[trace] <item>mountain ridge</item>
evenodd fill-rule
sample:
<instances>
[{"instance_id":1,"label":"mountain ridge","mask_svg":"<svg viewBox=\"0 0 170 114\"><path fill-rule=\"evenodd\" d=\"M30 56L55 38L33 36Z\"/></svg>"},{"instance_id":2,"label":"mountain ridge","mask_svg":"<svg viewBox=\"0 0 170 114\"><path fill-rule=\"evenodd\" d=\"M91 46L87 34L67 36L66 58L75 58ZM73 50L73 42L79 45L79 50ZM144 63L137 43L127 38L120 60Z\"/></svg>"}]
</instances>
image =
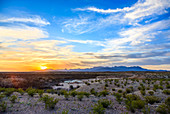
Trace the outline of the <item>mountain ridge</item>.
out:
<instances>
[{"instance_id":1,"label":"mountain ridge","mask_svg":"<svg viewBox=\"0 0 170 114\"><path fill-rule=\"evenodd\" d=\"M153 71L157 72L164 71L168 71L166 70L152 70L143 68L139 66L129 66L131 67L123 66L118 66L110 67L99 66L95 67L82 69L70 69L56 70L48 69L45 71L52 71L50 72L57 71L63 71L72 72L70 71L79 72L122 72L125 71L123 72L128 71Z\"/></svg>"}]
</instances>

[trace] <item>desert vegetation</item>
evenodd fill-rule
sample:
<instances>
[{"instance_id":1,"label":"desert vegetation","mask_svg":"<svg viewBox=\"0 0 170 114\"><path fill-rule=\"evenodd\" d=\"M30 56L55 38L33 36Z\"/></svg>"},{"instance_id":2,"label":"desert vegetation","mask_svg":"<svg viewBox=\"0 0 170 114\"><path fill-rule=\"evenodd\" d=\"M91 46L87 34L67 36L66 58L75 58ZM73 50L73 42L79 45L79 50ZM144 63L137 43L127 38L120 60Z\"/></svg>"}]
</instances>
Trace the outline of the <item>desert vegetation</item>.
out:
<instances>
[{"instance_id":1,"label":"desert vegetation","mask_svg":"<svg viewBox=\"0 0 170 114\"><path fill-rule=\"evenodd\" d=\"M142 78L142 79L134 77L123 77L119 78L115 77L110 78L106 77L105 78L101 77L97 77L92 80L88 80L84 81L84 85L78 88L74 88L73 86L70 86L70 89L61 89L57 90L48 88L39 88L35 87L21 88L9 88L1 86L0 89L0 113L14 113L18 114L25 113L39 113L44 114L48 113L65 114L83 113L90 114L97 114L128 113L133 113L140 114L138 113L150 114L155 113L166 114L170 113L170 88L169 86L170 82L170 78Z\"/></svg>"}]
</instances>

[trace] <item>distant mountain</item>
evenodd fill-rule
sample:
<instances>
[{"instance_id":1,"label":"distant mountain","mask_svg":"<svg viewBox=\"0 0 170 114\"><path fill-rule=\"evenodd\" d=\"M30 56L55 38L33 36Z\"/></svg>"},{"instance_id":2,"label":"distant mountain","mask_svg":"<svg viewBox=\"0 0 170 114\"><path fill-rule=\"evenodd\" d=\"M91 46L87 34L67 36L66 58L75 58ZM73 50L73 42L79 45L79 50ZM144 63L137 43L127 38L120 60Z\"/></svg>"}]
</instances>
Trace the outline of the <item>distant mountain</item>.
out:
<instances>
[{"instance_id":1,"label":"distant mountain","mask_svg":"<svg viewBox=\"0 0 170 114\"><path fill-rule=\"evenodd\" d=\"M139 66L125 67L127 66L120 66L108 67L104 67L101 66L97 67L83 69L72 69L66 70L68 69L62 70L48 70L51 71L63 71L72 72L70 71L79 72L113 72L128 71L158 71L156 72L163 71L167 71L165 70L153 70L145 69Z\"/></svg>"}]
</instances>

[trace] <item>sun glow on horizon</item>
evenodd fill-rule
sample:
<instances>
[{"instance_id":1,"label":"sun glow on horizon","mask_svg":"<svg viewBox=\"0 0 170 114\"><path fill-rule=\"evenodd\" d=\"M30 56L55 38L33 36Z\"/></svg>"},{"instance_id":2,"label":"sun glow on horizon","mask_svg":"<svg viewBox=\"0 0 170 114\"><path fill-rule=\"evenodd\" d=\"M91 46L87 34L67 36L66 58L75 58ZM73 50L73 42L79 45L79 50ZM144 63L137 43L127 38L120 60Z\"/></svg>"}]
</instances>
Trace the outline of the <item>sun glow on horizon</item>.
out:
<instances>
[{"instance_id":1,"label":"sun glow on horizon","mask_svg":"<svg viewBox=\"0 0 170 114\"><path fill-rule=\"evenodd\" d=\"M48 68L45 66L40 66L41 70L44 70Z\"/></svg>"}]
</instances>

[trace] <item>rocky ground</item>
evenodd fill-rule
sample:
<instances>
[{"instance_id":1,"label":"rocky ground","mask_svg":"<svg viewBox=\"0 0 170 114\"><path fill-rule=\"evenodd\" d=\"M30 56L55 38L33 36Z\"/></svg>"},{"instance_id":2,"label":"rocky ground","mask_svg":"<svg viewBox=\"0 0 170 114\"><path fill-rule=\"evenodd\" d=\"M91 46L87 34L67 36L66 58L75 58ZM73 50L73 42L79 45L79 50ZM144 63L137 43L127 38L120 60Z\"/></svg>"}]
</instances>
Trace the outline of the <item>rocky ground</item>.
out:
<instances>
[{"instance_id":1,"label":"rocky ground","mask_svg":"<svg viewBox=\"0 0 170 114\"><path fill-rule=\"evenodd\" d=\"M164 114L169 113L170 95L169 79L162 80L153 80L149 79L149 80L144 79L140 80L136 79L120 79L106 79L90 81L85 81L86 85L83 86L77 89L72 90L63 92L63 96L61 90L45 90L42 96L49 95L47 96L52 97L55 99L59 99L54 108L55 109L45 109L45 102L38 100L41 98L39 94L35 92L32 98L27 90L21 95L21 91L14 90L10 95L6 94L7 89L0 88L0 95L5 97L0 97L0 113L13 114L55 114L90 114L97 113L113 114L136 113L136 114L143 113L153 114L158 112L161 113L158 109L161 104L161 111L165 109ZM127 104L126 101L128 99L128 95L136 95L140 97L140 103L135 105L134 107L134 103ZM107 99L109 102L109 106L106 108L101 107L97 104L101 104L98 101L102 99ZM152 96L150 97L156 96L160 100L154 103L150 103L146 100L145 96ZM78 97L82 91L91 94L87 98L84 93L81 101ZM17 98L13 104L11 101L11 96L16 96ZM74 96L76 97L71 96L71 92L76 91L78 95ZM4 100L7 105L4 111L2 103ZM117 94L121 95L120 99L115 95ZM134 108L134 111L130 109L127 105L131 106L131 108ZM149 91L153 91L153 95L149 94ZM97 111L94 111L94 107L97 107ZM99 110L103 108L103 112ZM143 101L144 106L141 105ZM165 99L169 98L168 101ZM127 88L130 90L128 92Z\"/></svg>"}]
</instances>

